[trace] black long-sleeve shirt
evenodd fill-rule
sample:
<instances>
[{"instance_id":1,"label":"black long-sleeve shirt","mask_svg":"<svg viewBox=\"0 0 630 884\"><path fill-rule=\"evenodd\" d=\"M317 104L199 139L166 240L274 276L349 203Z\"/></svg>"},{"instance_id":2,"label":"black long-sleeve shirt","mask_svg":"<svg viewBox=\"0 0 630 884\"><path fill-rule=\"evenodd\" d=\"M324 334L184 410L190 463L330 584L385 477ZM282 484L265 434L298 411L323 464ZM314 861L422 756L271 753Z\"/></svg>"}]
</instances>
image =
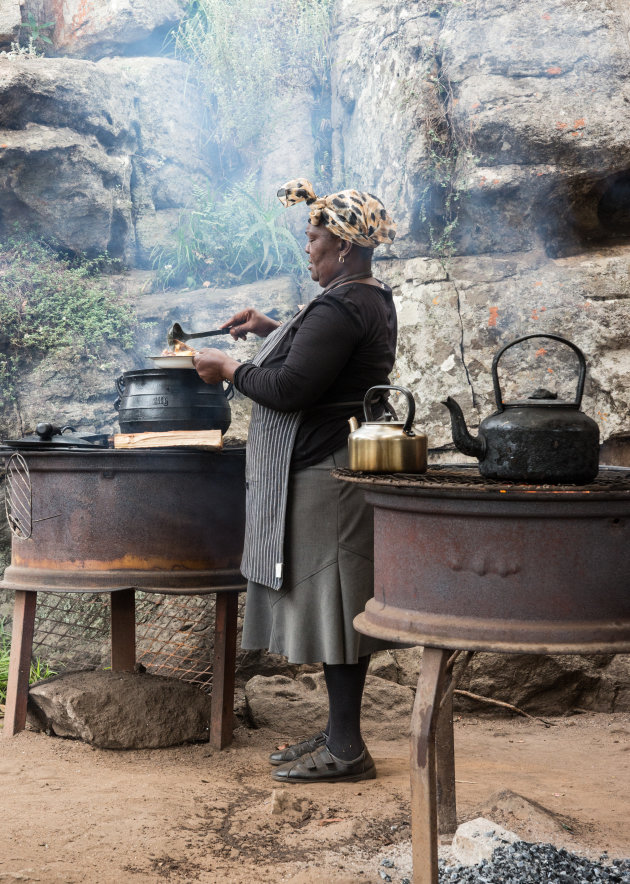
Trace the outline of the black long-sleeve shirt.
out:
<instances>
[{"instance_id":1,"label":"black long-sleeve shirt","mask_svg":"<svg viewBox=\"0 0 630 884\"><path fill-rule=\"evenodd\" d=\"M236 369L234 383L238 390L256 402L279 411L304 411L293 451L292 468L301 469L319 462L343 445L349 433L348 417L362 412L359 405L370 386L387 384L395 359L397 324L391 289L351 282L319 297L307 306L294 326L261 367L245 362ZM348 404L339 408L338 403Z\"/></svg>"}]
</instances>

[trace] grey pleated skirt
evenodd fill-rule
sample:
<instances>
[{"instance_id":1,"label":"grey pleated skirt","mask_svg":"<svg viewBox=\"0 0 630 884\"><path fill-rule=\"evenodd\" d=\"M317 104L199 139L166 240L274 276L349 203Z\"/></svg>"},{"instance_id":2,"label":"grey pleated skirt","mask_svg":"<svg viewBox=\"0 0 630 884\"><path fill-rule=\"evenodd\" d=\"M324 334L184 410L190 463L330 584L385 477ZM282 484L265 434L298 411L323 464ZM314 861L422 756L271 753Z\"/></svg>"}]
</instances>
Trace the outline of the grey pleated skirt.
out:
<instances>
[{"instance_id":1,"label":"grey pleated skirt","mask_svg":"<svg viewBox=\"0 0 630 884\"><path fill-rule=\"evenodd\" d=\"M347 450L346 446L316 465L292 473L290 477L285 538L284 575L282 589L275 590L253 581L248 582L242 641L243 649L267 649L273 653L286 656L291 663L356 663L359 657L381 650L401 646L362 635L353 628L353 620L373 595L373 511L365 502L363 490L357 485L342 482L329 476L333 468L347 466Z\"/></svg>"}]
</instances>

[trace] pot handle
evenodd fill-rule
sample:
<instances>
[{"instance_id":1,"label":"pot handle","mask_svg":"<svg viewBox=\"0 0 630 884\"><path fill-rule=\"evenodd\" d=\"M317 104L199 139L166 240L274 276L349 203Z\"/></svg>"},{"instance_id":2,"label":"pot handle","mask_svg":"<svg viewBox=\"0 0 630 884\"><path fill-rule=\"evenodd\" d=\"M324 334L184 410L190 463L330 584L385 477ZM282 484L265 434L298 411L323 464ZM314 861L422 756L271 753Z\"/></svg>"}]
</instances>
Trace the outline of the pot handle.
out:
<instances>
[{"instance_id":1,"label":"pot handle","mask_svg":"<svg viewBox=\"0 0 630 884\"><path fill-rule=\"evenodd\" d=\"M234 387L232 382L226 381L227 385L224 390L224 394L227 401L231 400L234 396Z\"/></svg>"},{"instance_id":2,"label":"pot handle","mask_svg":"<svg viewBox=\"0 0 630 884\"><path fill-rule=\"evenodd\" d=\"M560 336L552 334L535 333L518 338L501 348L494 357L492 364L492 377L496 404L499 411L503 411L504 407L501 388L498 376L498 363L501 357L507 350L515 345L527 340L534 338L546 338L558 341L566 345L574 351L578 357L580 368L575 397L575 404L578 409L581 403L584 388L586 372L586 361L583 353L579 347L570 341Z\"/></svg>"},{"instance_id":3,"label":"pot handle","mask_svg":"<svg viewBox=\"0 0 630 884\"><path fill-rule=\"evenodd\" d=\"M394 390L403 394L407 400L408 410L407 416L403 428L403 433L409 436L415 435L412 429L413 422L415 417L415 401L410 391L404 387L392 385L380 385L371 387L367 392L364 399L364 412L366 422L373 421L373 417L371 404L372 394L378 391Z\"/></svg>"},{"instance_id":4,"label":"pot handle","mask_svg":"<svg viewBox=\"0 0 630 884\"><path fill-rule=\"evenodd\" d=\"M117 378L115 382L116 388L121 398L124 393L125 389L125 379L123 374Z\"/></svg>"}]
</instances>

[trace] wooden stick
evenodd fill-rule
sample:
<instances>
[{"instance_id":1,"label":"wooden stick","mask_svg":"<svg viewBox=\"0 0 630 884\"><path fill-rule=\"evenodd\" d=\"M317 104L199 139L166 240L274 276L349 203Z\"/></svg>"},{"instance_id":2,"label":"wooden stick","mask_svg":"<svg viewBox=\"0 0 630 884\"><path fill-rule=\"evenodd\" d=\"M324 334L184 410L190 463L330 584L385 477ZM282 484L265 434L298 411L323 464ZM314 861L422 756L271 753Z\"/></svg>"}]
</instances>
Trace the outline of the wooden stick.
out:
<instances>
[{"instance_id":1,"label":"wooden stick","mask_svg":"<svg viewBox=\"0 0 630 884\"><path fill-rule=\"evenodd\" d=\"M489 698L467 691L458 689L454 691L455 694L479 701L480 702L509 709L532 720L538 721L544 724L545 727L550 727L554 724L545 720L537 716L533 716L518 707L509 703Z\"/></svg>"},{"instance_id":2,"label":"wooden stick","mask_svg":"<svg viewBox=\"0 0 630 884\"><path fill-rule=\"evenodd\" d=\"M119 449L130 449L176 447L195 448L205 450L217 450L222 448L222 434L220 430L209 430L187 431L180 430L178 431L136 433L132 434L120 433L114 435L114 448Z\"/></svg>"}]
</instances>

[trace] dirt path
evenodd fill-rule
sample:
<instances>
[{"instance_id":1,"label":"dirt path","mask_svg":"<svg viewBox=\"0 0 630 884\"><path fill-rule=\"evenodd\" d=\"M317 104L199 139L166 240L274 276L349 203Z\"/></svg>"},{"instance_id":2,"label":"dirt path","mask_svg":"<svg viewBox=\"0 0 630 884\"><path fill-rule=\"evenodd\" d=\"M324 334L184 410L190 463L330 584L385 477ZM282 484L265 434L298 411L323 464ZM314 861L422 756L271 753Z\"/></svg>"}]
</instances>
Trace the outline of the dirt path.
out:
<instances>
[{"instance_id":1,"label":"dirt path","mask_svg":"<svg viewBox=\"0 0 630 884\"><path fill-rule=\"evenodd\" d=\"M406 739L369 743L380 773L376 781L356 784L282 787L276 805L289 793L283 812L272 814L272 789L266 756L280 735L238 728L233 747L219 754L201 744L168 750L107 751L31 732L0 741L0 776L3 817L0 857L0 882L39 881L46 884L184 882L243 884L292 881L296 884L367 882L382 884L378 868L383 857L394 859L395 868L387 868L394 883L410 872L408 747ZM558 719L551 729L532 721L461 718L456 723L458 806L460 822L484 812L531 840L546 840L597 858L605 849L611 857L630 857L630 715L587 715ZM551 814L508 795L493 801L492 796L506 788L544 806Z\"/></svg>"}]
</instances>

